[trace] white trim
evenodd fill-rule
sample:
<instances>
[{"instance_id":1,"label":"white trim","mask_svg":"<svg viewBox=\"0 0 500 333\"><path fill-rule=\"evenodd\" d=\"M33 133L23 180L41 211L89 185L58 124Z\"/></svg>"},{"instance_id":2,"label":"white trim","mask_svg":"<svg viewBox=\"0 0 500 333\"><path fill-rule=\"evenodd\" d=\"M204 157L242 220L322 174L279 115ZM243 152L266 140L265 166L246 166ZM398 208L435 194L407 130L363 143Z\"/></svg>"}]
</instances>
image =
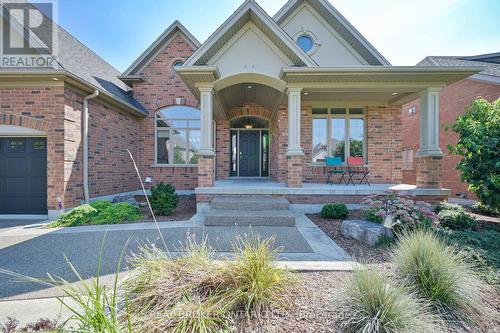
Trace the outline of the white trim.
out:
<instances>
[{"instance_id":1,"label":"white trim","mask_svg":"<svg viewBox=\"0 0 500 333\"><path fill-rule=\"evenodd\" d=\"M126 69L122 76L128 76L131 72L138 71L135 67L143 61L148 57L150 57L150 60L146 62L146 64L139 69L139 72L143 68L162 51L167 46L168 46L175 37L178 36L179 32L183 33L188 39L194 48L199 48L202 44L177 20L175 20L145 51ZM152 56L150 55L151 51L157 47L160 43L164 43L164 46L157 52ZM180 30L166 42L163 40L171 33L176 29Z\"/></svg>"},{"instance_id":2,"label":"white trim","mask_svg":"<svg viewBox=\"0 0 500 333\"><path fill-rule=\"evenodd\" d=\"M200 131L201 135L201 128L193 127L194 128L189 127L189 121L200 121L201 123L201 118L198 119L194 118L178 119L174 118L157 118L157 114L162 111L171 108L178 106L188 107L199 111L199 109L190 106L182 105L172 105L164 108L160 108L154 112L154 120L155 126L154 139L155 159L155 163L150 167L165 167L169 168L180 167L198 167L198 164L178 164L172 163L166 164L158 163L158 131L165 131L169 132L169 152L172 151L173 153L172 130L177 130L186 131L186 143L187 147L186 154L186 162L188 162L189 155L190 141L189 142L190 135L190 131ZM188 127L164 127L166 128L156 126L159 119L161 120L184 121L188 122Z\"/></svg>"},{"instance_id":3,"label":"white trim","mask_svg":"<svg viewBox=\"0 0 500 333\"><path fill-rule=\"evenodd\" d=\"M0 124L0 137L45 137L47 136L46 132L39 130L34 129L21 126Z\"/></svg>"},{"instance_id":4,"label":"white trim","mask_svg":"<svg viewBox=\"0 0 500 333\"><path fill-rule=\"evenodd\" d=\"M391 66L390 62L382 56L382 54L372 45L368 41L339 11L327 0L314 0L324 7L329 13L334 18L347 29L356 40L371 54L384 66ZM297 6L299 2L306 2L303 0L291 0L282 7L273 18L280 25L284 19L290 15L293 8Z\"/></svg>"},{"instance_id":5,"label":"white trim","mask_svg":"<svg viewBox=\"0 0 500 333\"><path fill-rule=\"evenodd\" d=\"M270 18L268 14L257 5L254 0L250 0L244 2L196 51L185 63L186 66L194 66L199 59L209 50L213 47L218 40L240 19L249 11L251 11L261 19L277 37L282 40L289 49L297 55L305 65L310 66L317 67L317 64L301 49L295 44L291 37L286 34L277 23ZM248 15L249 19L251 20L251 15Z\"/></svg>"},{"instance_id":6,"label":"white trim","mask_svg":"<svg viewBox=\"0 0 500 333\"><path fill-rule=\"evenodd\" d=\"M276 46L253 22L249 21L222 47L217 52L211 59L210 57L209 63L213 64L217 62L231 47L241 39L246 32L250 31L254 32L261 41L267 46L285 63L289 66L293 66L293 62L284 54L279 50ZM272 76L276 76L266 73L265 75Z\"/></svg>"},{"instance_id":7,"label":"white trim","mask_svg":"<svg viewBox=\"0 0 500 333\"><path fill-rule=\"evenodd\" d=\"M369 66L369 64L366 59L365 59L353 48L351 44L340 35L337 30L336 30L308 3L304 2L302 5L298 6L296 10L295 10L289 15L287 17L282 23L284 26L290 22L293 18L295 16L304 8L308 10L325 28L327 30L336 38L339 43L347 49L351 55L363 64ZM322 46L322 43L318 42L318 46Z\"/></svg>"}]
</instances>

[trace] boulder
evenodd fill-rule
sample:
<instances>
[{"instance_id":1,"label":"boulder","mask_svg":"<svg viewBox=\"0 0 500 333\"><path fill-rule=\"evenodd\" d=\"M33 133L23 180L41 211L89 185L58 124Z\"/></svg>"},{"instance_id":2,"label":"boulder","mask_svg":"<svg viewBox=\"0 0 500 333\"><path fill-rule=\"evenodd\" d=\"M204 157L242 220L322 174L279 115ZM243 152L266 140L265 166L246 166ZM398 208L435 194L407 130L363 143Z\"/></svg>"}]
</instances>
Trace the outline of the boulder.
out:
<instances>
[{"instance_id":1,"label":"boulder","mask_svg":"<svg viewBox=\"0 0 500 333\"><path fill-rule=\"evenodd\" d=\"M381 237L385 236L389 237L393 237L392 231L388 230L380 224L375 223L363 220L344 220L341 226L341 231L344 236L349 238L353 238L358 240L368 245L373 246L379 241Z\"/></svg>"},{"instance_id":2,"label":"boulder","mask_svg":"<svg viewBox=\"0 0 500 333\"><path fill-rule=\"evenodd\" d=\"M139 206L139 204L135 198L134 199L134 195L120 195L122 196L117 196L113 197L113 203L120 203L125 202L135 206Z\"/></svg>"}]
</instances>

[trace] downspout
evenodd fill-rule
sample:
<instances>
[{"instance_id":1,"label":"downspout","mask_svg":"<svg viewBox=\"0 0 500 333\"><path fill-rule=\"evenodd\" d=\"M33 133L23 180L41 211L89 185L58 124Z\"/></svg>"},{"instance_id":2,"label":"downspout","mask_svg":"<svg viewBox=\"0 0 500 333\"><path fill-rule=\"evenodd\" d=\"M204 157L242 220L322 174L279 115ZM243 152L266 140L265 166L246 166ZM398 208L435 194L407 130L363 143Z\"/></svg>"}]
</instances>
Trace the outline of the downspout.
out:
<instances>
[{"instance_id":1,"label":"downspout","mask_svg":"<svg viewBox=\"0 0 500 333\"><path fill-rule=\"evenodd\" d=\"M89 196L88 175L88 122L89 118L88 107L88 100L95 98L99 95L99 91L95 90L93 94L84 97L83 102L83 178L84 200L87 205L89 202Z\"/></svg>"}]
</instances>

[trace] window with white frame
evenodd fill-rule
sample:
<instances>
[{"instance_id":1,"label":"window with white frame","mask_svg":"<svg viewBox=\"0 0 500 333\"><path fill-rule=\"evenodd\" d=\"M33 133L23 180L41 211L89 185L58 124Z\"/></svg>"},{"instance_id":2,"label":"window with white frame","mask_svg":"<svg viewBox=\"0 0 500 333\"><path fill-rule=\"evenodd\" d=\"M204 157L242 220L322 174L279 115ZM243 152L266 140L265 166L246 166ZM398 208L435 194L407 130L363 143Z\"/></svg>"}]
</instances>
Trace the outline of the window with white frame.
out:
<instances>
[{"instance_id":1,"label":"window with white frame","mask_svg":"<svg viewBox=\"0 0 500 333\"><path fill-rule=\"evenodd\" d=\"M178 105L180 106L173 106L162 109L156 112L156 164L161 165L196 165L198 162L201 137L200 126L200 120L201 116L199 110L191 107Z\"/></svg>"},{"instance_id":2,"label":"window with white frame","mask_svg":"<svg viewBox=\"0 0 500 333\"><path fill-rule=\"evenodd\" d=\"M359 107L352 108L340 107L335 107L331 108L313 108L312 112L313 116L312 145L313 143L312 154L312 163L324 163L326 157L330 156L335 157L340 157L344 163L348 157L362 157L366 159L366 142L365 116L364 109Z\"/></svg>"}]
</instances>

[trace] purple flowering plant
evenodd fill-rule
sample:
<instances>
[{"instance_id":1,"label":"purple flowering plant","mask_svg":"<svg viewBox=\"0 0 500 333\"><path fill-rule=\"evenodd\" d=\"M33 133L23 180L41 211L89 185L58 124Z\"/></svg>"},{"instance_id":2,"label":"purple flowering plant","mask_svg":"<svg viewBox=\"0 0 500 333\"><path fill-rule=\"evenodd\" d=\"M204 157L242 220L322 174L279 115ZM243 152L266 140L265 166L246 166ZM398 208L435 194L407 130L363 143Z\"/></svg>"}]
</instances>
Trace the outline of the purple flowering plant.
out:
<instances>
[{"instance_id":1,"label":"purple flowering plant","mask_svg":"<svg viewBox=\"0 0 500 333\"><path fill-rule=\"evenodd\" d=\"M362 209L364 212L365 218L373 222L382 224L387 216L391 214L396 229L412 229L416 227L423 226L430 227L438 222L438 217L433 211L431 205L427 203L418 201L418 202L411 200L408 196L400 195L394 192L390 192L383 195L376 195L368 196L362 203Z\"/></svg>"}]
</instances>

